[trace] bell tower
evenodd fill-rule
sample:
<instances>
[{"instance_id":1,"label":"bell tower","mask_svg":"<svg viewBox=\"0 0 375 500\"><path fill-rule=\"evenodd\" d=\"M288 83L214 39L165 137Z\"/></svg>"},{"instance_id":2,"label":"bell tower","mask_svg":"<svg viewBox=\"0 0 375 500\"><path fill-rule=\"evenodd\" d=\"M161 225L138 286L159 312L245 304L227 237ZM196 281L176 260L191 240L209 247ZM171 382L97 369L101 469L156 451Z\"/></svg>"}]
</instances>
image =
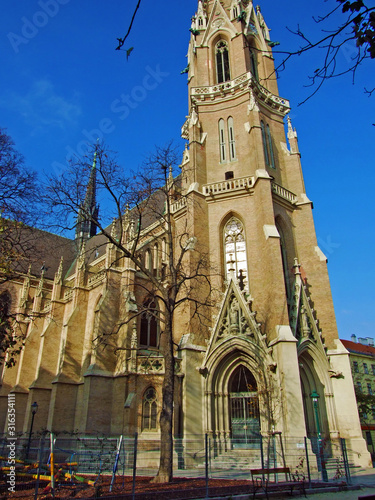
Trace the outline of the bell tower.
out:
<instances>
[{"instance_id":1,"label":"bell tower","mask_svg":"<svg viewBox=\"0 0 375 500\"><path fill-rule=\"evenodd\" d=\"M187 139L190 128L190 143L191 153L198 161L191 181L199 185L252 175L259 169L267 169L273 177L281 178L280 161L280 141L285 141L283 118L289 110L288 100L279 97L275 75L269 31L259 8L255 8L251 2L233 0L199 2L197 14L192 18L191 35L188 54L189 74L189 118L184 127L183 134Z\"/></svg>"},{"instance_id":2,"label":"bell tower","mask_svg":"<svg viewBox=\"0 0 375 500\"><path fill-rule=\"evenodd\" d=\"M205 394L214 394L207 402L206 421L202 430L225 439L232 436L233 426L229 410L222 416L223 401L219 399L232 390L226 383L238 372L250 373L258 386L277 402L272 415L260 414L260 420L253 420L264 432L268 425L285 435L302 437L316 432L309 394L317 392L320 398L324 435L350 437L354 446L364 449L353 393L348 384L351 379L349 363L338 337L325 256L318 246L312 213L312 203L306 194L296 131L287 115L290 110L289 101L279 95L269 29L260 9L249 0L199 0L196 14L192 19L188 56L189 115L182 129L182 137L188 141L182 160L182 190L196 202L191 204L190 215L198 242L208 249L214 271L210 281L223 290L224 298L208 339L196 337L197 342L208 346L200 372L204 377ZM201 383L190 378L186 382L185 393L196 393ZM198 420L186 425L187 434L199 425ZM218 278L217 268L221 270L222 278Z\"/></svg>"}]
</instances>

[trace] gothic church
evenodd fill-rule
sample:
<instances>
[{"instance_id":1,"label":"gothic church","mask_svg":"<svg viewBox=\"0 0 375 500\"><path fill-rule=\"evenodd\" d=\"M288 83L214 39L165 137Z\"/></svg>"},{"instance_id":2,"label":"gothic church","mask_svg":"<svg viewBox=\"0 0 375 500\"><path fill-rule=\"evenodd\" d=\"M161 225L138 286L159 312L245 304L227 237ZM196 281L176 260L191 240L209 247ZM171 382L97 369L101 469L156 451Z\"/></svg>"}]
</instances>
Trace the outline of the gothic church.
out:
<instances>
[{"instance_id":1,"label":"gothic church","mask_svg":"<svg viewBox=\"0 0 375 500\"><path fill-rule=\"evenodd\" d=\"M175 435L189 438L207 433L225 446L250 446L255 436L276 431L297 439L310 436L345 437L357 463L368 465L369 457L359 423L348 354L338 337L326 263L326 259L316 240L311 201L306 194L296 131L287 117L290 103L278 94L269 30L261 12L250 0L201 0L192 22L188 56L189 115L181 130L186 143L181 166L181 191L199 210L178 202L171 208L175 221L185 221L208 249L213 268L222 271L211 278L222 291L218 312L211 319L210 328L196 329L185 315L175 317L176 386L174 419ZM26 343L15 367L1 370L0 428L6 432L7 393L15 393L18 431L27 432L30 427L30 404L39 402L34 427L57 431L133 435L136 430L143 439L157 437L164 363L162 354L158 351L160 328L154 316L145 316L128 325L121 357L93 350L92 339L104 318L117 318L125 300L130 305L129 272L136 281L138 274L127 265L113 264L113 246L82 223L80 227L87 248L98 249L89 262L72 253L73 243L66 240L61 244L62 261L51 261L42 275L33 269L5 287L17 311L39 311L37 319L25 323ZM145 257L160 277L163 260L163 236L154 224L143 231ZM319 395L318 415L313 406L312 393Z\"/></svg>"}]
</instances>

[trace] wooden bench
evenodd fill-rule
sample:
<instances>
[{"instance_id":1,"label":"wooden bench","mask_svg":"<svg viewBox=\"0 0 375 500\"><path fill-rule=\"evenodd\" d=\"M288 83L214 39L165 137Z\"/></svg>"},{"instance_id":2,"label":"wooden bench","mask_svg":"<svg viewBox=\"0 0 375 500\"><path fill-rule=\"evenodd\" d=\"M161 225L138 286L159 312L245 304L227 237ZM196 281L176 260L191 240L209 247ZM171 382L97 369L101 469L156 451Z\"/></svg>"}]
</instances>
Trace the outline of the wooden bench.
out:
<instances>
[{"instance_id":1,"label":"wooden bench","mask_svg":"<svg viewBox=\"0 0 375 500\"><path fill-rule=\"evenodd\" d=\"M289 467L282 467L278 468L274 468L252 469L250 470L252 478L253 492L253 498L254 500L258 490L262 489L265 493L268 500L268 493L270 489L269 475L284 474L285 476L285 480L279 482L271 483L271 489L276 491L285 490L290 490L290 495L293 496L293 490L296 486L306 497L305 486L305 476L299 472L291 473Z\"/></svg>"}]
</instances>

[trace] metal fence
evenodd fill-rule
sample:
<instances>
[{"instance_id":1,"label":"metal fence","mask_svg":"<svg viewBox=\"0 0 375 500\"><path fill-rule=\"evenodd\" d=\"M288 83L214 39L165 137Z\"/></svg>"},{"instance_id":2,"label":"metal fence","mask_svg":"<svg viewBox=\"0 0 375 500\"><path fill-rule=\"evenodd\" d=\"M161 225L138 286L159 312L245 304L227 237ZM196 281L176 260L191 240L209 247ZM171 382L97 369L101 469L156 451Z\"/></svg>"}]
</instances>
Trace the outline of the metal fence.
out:
<instances>
[{"instance_id":1,"label":"metal fence","mask_svg":"<svg viewBox=\"0 0 375 500\"><path fill-rule=\"evenodd\" d=\"M126 478L133 497L135 499L137 482L144 476L151 477L156 475L159 463L160 443L159 439L147 439L136 436L129 437L123 436L115 437L78 435L70 436L63 434L51 437L48 433L41 436L26 437L22 436L12 440L16 447L12 449L13 465L9 463L10 452L9 441L6 437L0 439L1 472L0 483L0 493L9 490L10 466L15 480L15 490L32 489L37 492L48 487L48 478L51 473L51 460L54 464L55 484L51 484L54 493L58 498L58 490L63 487L78 488L98 485L106 475L107 482L123 479L123 486ZM297 473L305 478L306 486L311 486L318 483L342 483L351 484L351 475L355 470L344 439L331 440L314 438L284 438L279 432L265 437L259 435L243 441L217 436L205 435L174 439L173 461L174 477L199 478L205 481L206 490L205 495L209 496L210 481L217 479L226 480L248 480L250 487L251 469L261 469L290 468L290 472ZM270 480L278 482L277 473Z\"/></svg>"}]
</instances>

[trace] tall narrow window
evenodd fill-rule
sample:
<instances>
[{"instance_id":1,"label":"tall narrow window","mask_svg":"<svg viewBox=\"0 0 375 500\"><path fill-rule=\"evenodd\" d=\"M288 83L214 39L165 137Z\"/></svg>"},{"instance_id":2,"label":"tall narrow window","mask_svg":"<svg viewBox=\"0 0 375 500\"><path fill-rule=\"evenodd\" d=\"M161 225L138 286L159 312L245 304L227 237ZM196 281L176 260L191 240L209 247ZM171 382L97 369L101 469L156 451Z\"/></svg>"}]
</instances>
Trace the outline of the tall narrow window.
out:
<instances>
[{"instance_id":1,"label":"tall narrow window","mask_svg":"<svg viewBox=\"0 0 375 500\"><path fill-rule=\"evenodd\" d=\"M220 160L222 163L226 162L226 152L225 133L225 127L224 120L220 118L219 123L219 136L220 156Z\"/></svg>"},{"instance_id":2,"label":"tall narrow window","mask_svg":"<svg viewBox=\"0 0 375 500\"><path fill-rule=\"evenodd\" d=\"M154 348L158 346L158 323L157 316L158 312L154 301L148 300L143 304L144 311L141 316L140 337L140 346L148 348L149 347L154 347Z\"/></svg>"},{"instance_id":3,"label":"tall narrow window","mask_svg":"<svg viewBox=\"0 0 375 500\"><path fill-rule=\"evenodd\" d=\"M267 138L269 153L269 160L270 162L269 166L274 169L275 169L275 160L274 155L272 138L269 126L267 123Z\"/></svg>"},{"instance_id":4,"label":"tall narrow window","mask_svg":"<svg viewBox=\"0 0 375 500\"><path fill-rule=\"evenodd\" d=\"M261 121L261 125L262 139L264 153L265 161L266 165L269 166L269 155L267 145L267 140L265 126L263 121Z\"/></svg>"},{"instance_id":5,"label":"tall narrow window","mask_svg":"<svg viewBox=\"0 0 375 500\"><path fill-rule=\"evenodd\" d=\"M228 127L229 147L230 161L232 161L236 159L236 153L235 142L234 131L233 118L229 116L228 121Z\"/></svg>"},{"instance_id":6,"label":"tall narrow window","mask_svg":"<svg viewBox=\"0 0 375 500\"><path fill-rule=\"evenodd\" d=\"M285 240L283 232L280 227L280 226L276 221L276 226L280 236L280 245L282 261L284 277L285 289L286 289L287 299L289 300L291 296L290 284L289 279L289 274L287 256Z\"/></svg>"},{"instance_id":7,"label":"tall narrow window","mask_svg":"<svg viewBox=\"0 0 375 500\"><path fill-rule=\"evenodd\" d=\"M230 73L229 58L228 45L226 41L222 40L217 43L215 52L216 54L217 83L222 83L230 80Z\"/></svg>"},{"instance_id":8,"label":"tall narrow window","mask_svg":"<svg viewBox=\"0 0 375 500\"><path fill-rule=\"evenodd\" d=\"M151 252L148 248L145 253L145 266L147 270L152 272L152 257Z\"/></svg>"},{"instance_id":9,"label":"tall narrow window","mask_svg":"<svg viewBox=\"0 0 375 500\"><path fill-rule=\"evenodd\" d=\"M224 228L225 269L227 277L228 277L231 270L234 270L235 276L242 283L244 287L247 287L247 282L248 280L246 246L243 226L239 219L232 217L227 223Z\"/></svg>"},{"instance_id":10,"label":"tall narrow window","mask_svg":"<svg viewBox=\"0 0 375 500\"><path fill-rule=\"evenodd\" d=\"M253 49L250 48L249 50L250 58L250 70L252 74L252 75L257 81L259 80L257 66L257 59Z\"/></svg>"},{"instance_id":11,"label":"tall narrow window","mask_svg":"<svg viewBox=\"0 0 375 500\"><path fill-rule=\"evenodd\" d=\"M156 243L153 248L153 273L156 278L159 274L159 255L158 246Z\"/></svg>"},{"instance_id":12,"label":"tall narrow window","mask_svg":"<svg viewBox=\"0 0 375 500\"><path fill-rule=\"evenodd\" d=\"M275 161L273 147L272 138L270 130L269 125L265 126L264 122L262 120L261 123L261 127L263 147L266 166L275 169Z\"/></svg>"},{"instance_id":13,"label":"tall narrow window","mask_svg":"<svg viewBox=\"0 0 375 500\"><path fill-rule=\"evenodd\" d=\"M143 397L142 412L142 429L146 431L149 430L155 430L157 427L157 398L155 388L151 387L146 390Z\"/></svg>"}]
</instances>

